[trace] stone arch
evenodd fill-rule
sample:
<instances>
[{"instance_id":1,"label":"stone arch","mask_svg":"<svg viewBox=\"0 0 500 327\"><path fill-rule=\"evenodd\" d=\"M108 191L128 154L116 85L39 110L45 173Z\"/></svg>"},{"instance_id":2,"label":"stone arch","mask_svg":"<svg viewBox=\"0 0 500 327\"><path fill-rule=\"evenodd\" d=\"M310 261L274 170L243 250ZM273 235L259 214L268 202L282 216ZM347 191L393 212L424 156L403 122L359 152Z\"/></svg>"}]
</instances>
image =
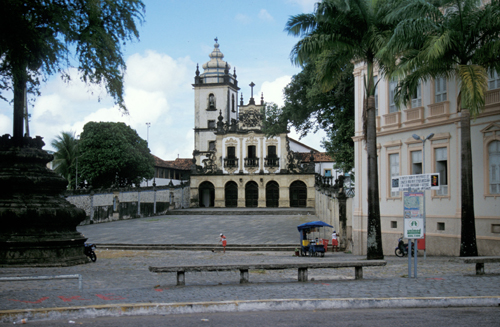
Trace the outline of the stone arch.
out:
<instances>
[{"instance_id":1,"label":"stone arch","mask_svg":"<svg viewBox=\"0 0 500 327\"><path fill-rule=\"evenodd\" d=\"M246 183L245 188L245 206L248 207L258 207L258 188L259 190L258 184L254 181L250 181Z\"/></svg>"},{"instance_id":2,"label":"stone arch","mask_svg":"<svg viewBox=\"0 0 500 327\"><path fill-rule=\"evenodd\" d=\"M238 199L238 187L237 183L233 181L230 181L225 184L225 207L237 207Z\"/></svg>"},{"instance_id":3,"label":"stone arch","mask_svg":"<svg viewBox=\"0 0 500 327\"><path fill-rule=\"evenodd\" d=\"M306 207L307 205L307 185L302 181L298 180L291 183L291 184L289 188L290 200L290 207Z\"/></svg>"},{"instance_id":4,"label":"stone arch","mask_svg":"<svg viewBox=\"0 0 500 327\"><path fill-rule=\"evenodd\" d=\"M202 182L199 186L199 206L202 207L214 207L215 193L215 189L214 185L210 182L208 181L204 181L206 182Z\"/></svg>"},{"instance_id":5,"label":"stone arch","mask_svg":"<svg viewBox=\"0 0 500 327\"><path fill-rule=\"evenodd\" d=\"M279 184L275 181L269 181L266 185L266 207L279 207Z\"/></svg>"}]
</instances>

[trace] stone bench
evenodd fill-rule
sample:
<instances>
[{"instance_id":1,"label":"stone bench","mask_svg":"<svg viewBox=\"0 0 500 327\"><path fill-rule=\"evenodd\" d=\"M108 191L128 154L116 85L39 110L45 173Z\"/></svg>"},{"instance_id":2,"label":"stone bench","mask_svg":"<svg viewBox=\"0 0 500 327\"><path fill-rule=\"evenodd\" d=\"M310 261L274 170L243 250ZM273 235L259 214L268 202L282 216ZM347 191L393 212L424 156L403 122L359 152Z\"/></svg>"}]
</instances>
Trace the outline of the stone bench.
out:
<instances>
[{"instance_id":1,"label":"stone bench","mask_svg":"<svg viewBox=\"0 0 500 327\"><path fill-rule=\"evenodd\" d=\"M247 264L235 264L213 265L191 265L177 266L149 267L149 271L156 273L166 273L177 272L177 285L185 285L185 272L232 271L240 270L240 284L249 283L249 270L273 270L298 269L298 282L308 282L308 269L341 268L355 267L355 279L363 279L363 267L385 266L387 261L379 260L359 260L357 261L320 262L316 263L269 263Z\"/></svg>"},{"instance_id":2,"label":"stone bench","mask_svg":"<svg viewBox=\"0 0 500 327\"><path fill-rule=\"evenodd\" d=\"M461 257L457 259L465 263L475 263L476 265L476 275L483 275L485 274L484 269L484 264L487 263L496 263L500 262L500 256L480 256L476 257Z\"/></svg>"}]
</instances>

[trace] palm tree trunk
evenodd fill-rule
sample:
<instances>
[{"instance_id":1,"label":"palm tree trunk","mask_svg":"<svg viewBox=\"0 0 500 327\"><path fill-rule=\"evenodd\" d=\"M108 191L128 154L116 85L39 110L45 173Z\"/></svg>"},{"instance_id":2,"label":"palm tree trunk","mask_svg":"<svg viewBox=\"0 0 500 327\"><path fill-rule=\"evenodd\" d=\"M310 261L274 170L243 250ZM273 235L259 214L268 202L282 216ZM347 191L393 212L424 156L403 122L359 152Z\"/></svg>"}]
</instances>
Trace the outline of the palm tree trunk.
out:
<instances>
[{"instance_id":1,"label":"palm tree trunk","mask_svg":"<svg viewBox=\"0 0 500 327\"><path fill-rule=\"evenodd\" d=\"M374 89L373 72L373 62L368 61L368 76L367 87L369 91L366 103L367 121L366 136L368 163L368 213L367 236L367 260L384 259L381 232L380 209L379 195L378 174L377 147L376 125L375 100L372 90Z\"/></svg>"},{"instance_id":2,"label":"palm tree trunk","mask_svg":"<svg viewBox=\"0 0 500 327\"><path fill-rule=\"evenodd\" d=\"M461 129L461 237L460 256L478 256L476 237L474 203L473 184L472 158L471 149L470 124L470 114L468 109L462 109L460 122L461 124L460 131Z\"/></svg>"}]
</instances>

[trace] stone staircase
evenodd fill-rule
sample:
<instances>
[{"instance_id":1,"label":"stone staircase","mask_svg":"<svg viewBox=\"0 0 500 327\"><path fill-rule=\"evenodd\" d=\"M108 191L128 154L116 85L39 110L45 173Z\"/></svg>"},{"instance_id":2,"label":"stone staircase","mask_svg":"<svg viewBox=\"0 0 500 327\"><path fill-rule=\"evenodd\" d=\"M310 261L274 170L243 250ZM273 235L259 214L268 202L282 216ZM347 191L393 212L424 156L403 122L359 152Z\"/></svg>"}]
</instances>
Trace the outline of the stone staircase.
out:
<instances>
[{"instance_id":1,"label":"stone staircase","mask_svg":"<svg viewBox=\"0 0 500 327\"><path fill-rule=\"evenodd\" d=\"M315 215L315 208L217 208L211 207L209 208L192 208L169 210L168 214L171 215Z\"/></svg>"}]
</instances>

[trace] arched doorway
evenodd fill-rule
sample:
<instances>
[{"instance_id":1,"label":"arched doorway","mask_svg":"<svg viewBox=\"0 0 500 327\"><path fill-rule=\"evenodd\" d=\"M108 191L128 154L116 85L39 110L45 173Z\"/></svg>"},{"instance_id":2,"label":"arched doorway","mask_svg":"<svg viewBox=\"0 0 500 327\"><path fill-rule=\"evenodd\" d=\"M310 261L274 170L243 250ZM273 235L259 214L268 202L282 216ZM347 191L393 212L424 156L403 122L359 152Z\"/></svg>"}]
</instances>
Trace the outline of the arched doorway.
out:
<instances>
[{"instance_id":1,"label":"arched doorway","mask_svg":"<svg viewBox=\"0 0 500 327\"><path fill-rule=\"evenodd\" d=\"M214 185L210 182L206 181L202 183L201 183L199 187L199 206L202 207L214 207L214 203L215 193Z\"/></svg>"},{"instance_id":2,"label":"arched doorway","mask_svg":"<svg viewBox=\"0 0 500 327\"><path fill-rule=\"evenodd\" d=\"M255 181L251 181L246 184L245 189L245 206L248 207L257 207L258 205L258 185Z\"/></svg>"},{"instance_id":3,"label":"arched doorway","mask_svg":"<svg viewBox=\"0 0 500 327\"><path fill-rule=\"evenodd\" d=\"M306 207L307 203L307 187L305 183L301 181L294 181L290 186L290 207Z\"/></svg>"},{"instance_id":4,"label":"arched doorway","mask_svg":"<svg viewBox=\"0 0 500 327\"><path fill-rule=\"evenodd\" d=\"M238 188L237 183L233 181L229 181L225 186L225 207L237 207L238 193Z\"/></svg>"},{"instance_id":5,"label":"arched doorway","mask_svg":"<svg viewBox=\"0 0 500 327\"><path fill-rule=\"evenodd\" d=\"M279 207L279 184L275 181L271 181L266 184L266 207Z\"/></svg>"}]
</instances>

